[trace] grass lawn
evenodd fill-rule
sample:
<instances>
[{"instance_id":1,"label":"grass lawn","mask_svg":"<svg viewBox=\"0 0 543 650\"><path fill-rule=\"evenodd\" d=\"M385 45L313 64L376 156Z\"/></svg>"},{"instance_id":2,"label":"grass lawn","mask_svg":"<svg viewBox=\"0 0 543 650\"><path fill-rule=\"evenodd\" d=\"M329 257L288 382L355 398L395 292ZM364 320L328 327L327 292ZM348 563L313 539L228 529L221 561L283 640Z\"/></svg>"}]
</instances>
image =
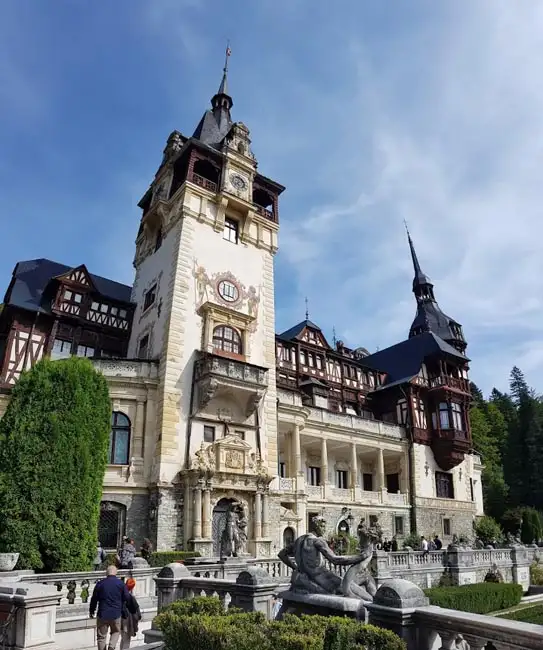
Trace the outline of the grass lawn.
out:
<instances>
[{"instance_id":1,"label":"grass lawn","mask_svg":"<svg viewBox=\"0 0 543 650\"><path fill-rule=\"evenodd\" d=\"M543 625L543 603L539 603L535 604L532 604L517 608L504 614L498 615L497 617L523 622L535 624Z\"/></svg>"}]
</instances>

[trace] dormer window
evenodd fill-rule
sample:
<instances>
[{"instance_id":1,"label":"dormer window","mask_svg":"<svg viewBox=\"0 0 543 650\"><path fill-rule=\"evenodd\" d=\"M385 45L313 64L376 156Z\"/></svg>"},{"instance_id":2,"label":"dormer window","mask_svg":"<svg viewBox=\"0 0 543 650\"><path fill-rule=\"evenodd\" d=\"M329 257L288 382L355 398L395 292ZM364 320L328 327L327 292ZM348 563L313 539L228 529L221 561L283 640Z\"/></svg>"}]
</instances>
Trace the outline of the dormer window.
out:
<instances>
[{"instance_id":1,"label":"dormer window","mask_svg":"<svg viewBox=\"0 0 543 650\"><path fill-rule=\"evenodd\" d=\"M239 236L239 223L235 220L230 218L226 218L223 231L223 239L232 243L237 244Z\"/></svg>"},{"instance_id":2,"label":"dormer window","mask_svg":"<svg viewBox=\"0 0 543 650\"><path fill-rule=\"evenodd\" d=\"M65 289L63 298L67 301L79 304L82 302L82 298L83 298L82 294L74 292L68 289Z\"/></svg>"}]
</instances>

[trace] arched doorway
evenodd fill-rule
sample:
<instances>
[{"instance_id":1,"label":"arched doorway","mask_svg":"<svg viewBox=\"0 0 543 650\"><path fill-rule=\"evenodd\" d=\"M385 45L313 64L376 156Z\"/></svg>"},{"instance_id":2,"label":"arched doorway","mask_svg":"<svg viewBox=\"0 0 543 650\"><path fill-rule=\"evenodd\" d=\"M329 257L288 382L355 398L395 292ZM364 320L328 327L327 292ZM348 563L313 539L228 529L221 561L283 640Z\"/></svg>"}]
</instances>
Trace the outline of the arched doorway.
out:
<instances>
[{"instance_id":1,"label":"arched doorway","mask_svg":"<svg viewBox=\"0 0 543 650\"><path fill-rule=\"evenodd\" d=\"M221 539L226 526L226 520L227 514L231 507L235 502L235 500L230 498L223 498L218 501L213 510L212 527L213 553L214 557L220 557L221 551Z\"/></svg>"},{"instance_id":2,"label":"arched doorway","mask_svg":"<svg viewBox=\"0 0 543 650\"><path fill-rule=\"evenodd\" d=\"M337 529L339 534L348 535L350 534L350 528L348 522L344 519L338 523Z\"/></svg>"},{"instance_id":3,"label":"arched doorway","mask_svg":"<svg viewBox=\"0 0 543 650\"><path fill-rule=\"evenodd\" d=\"M294 542L295 538L295 532L293 528L290 527L286 527L283 533L283 548L287 548L289 546Z\"/></svg>"},{"instance_id":4,"label":"arched doorway","mask_svg":"<svg viewBox=\"0 0 543 650\"><path fill-rule=\"evenodd\" d=\"M117 549L120 547L122 538L125 534L126 512L126 507L120 503L105 501L100 503L100 514L98 526L98 539L104 549Z\"/></svg>"}]
</instances>

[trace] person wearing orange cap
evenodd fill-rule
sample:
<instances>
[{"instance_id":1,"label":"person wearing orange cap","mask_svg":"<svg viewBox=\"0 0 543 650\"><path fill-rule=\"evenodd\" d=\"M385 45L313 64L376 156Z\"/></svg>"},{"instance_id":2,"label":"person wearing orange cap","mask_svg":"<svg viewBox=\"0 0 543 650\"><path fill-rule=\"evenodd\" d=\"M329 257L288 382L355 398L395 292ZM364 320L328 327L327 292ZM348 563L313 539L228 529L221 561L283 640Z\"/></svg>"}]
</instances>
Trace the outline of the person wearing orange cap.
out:
<instances>
[{"instance_id":1,"label":"person wearing orange cap","mask_svg":"<svg viewBox=\"0 0 543 650\"><path fill-rule=\"evenodd\" d=\"M139 605L133 593L136 583L134 578L130 577L125 580L125 585L129 593L130 600L124 603L122 614L121 627L121 650L127 650L130 646L131 638L136 636L138 629L138 624L141 619L141 614Z\"/></svg>"}]
</instances>

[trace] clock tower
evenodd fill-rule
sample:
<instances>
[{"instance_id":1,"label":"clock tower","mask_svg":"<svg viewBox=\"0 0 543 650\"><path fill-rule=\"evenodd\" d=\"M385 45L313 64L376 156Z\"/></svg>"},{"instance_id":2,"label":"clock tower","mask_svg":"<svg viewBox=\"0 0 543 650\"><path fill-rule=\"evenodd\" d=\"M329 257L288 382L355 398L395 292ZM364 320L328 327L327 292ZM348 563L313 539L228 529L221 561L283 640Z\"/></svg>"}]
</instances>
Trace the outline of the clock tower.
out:
<instances>
[{"instance_id":1,"label":"clock tower","mask_svg":"<svg viewBox=\"0 0 543 650\"><path fill-rule=\"evenodd\" d=\"M175 130L169 135L156 176L139 204L142 210L134 262L136 274L132 298L136 305L128 357L159 360L159 386L155 413L147 412L147 418L156 418L156 437L151 475L151 525L158 548L197 548L204 556L218 553L215 521L230 499L250 510L260 509L267 478L277 473L277 421L276 414L273 259L276 252L279 220L278 197L285 188L258 172L248 127L231 119L232 100L227 85L228 48L220 87L190 138ZM265 512L259 512L261 526L248 531L248 544L261 552L266 543Z\"/></svg>"}]
</instances>

